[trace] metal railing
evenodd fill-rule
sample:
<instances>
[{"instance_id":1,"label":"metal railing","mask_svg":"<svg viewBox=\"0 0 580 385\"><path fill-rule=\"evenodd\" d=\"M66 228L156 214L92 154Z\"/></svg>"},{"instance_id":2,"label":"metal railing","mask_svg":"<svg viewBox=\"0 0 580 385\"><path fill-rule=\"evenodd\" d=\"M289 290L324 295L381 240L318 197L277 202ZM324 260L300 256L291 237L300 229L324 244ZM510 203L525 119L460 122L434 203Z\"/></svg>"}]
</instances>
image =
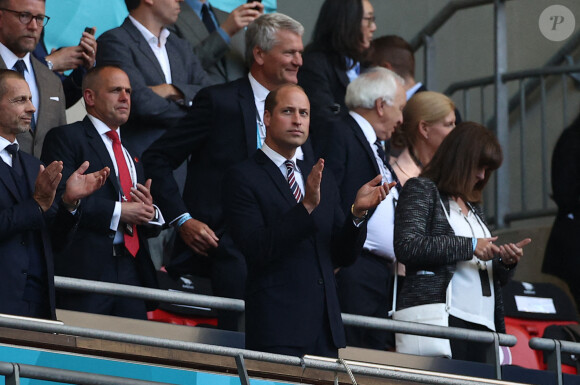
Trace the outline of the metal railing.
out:
<instances>
[{"instance_id":1,"label":"metal railing","mask_svg":"<svg viewBox=\"0 0 580 385\"><path fill-rule=\"evenodd\" d=\"M428 89L437 89L435 75L435 44L433 35L453 17L458 10L494 4L494 74L487 77L453 84L444 92L449 95L459 90L463 90L463 115L465 119L470 111L468 90L479 91L480 103L479 119L481 123L495 129L499 141L506 154L512 153L510 145L509 122L510 114L520 106L520 154L519 159L505 156L502 167L496 172L493 191L485 192L490 197L485 201L494 203L485 207L491 222L500 228L509 225L510 221L552 215L556 212L555 207L549 205L549 152L546 136L546 83L544 77L550 73L557 74L558 70L554 67L564 62L570 62L570 53L577 49L580 44L580 31L567 39L566 44L546 62L544 68L538 70L522 71L518 74L520 83L519 91L510 98L507 82L512 81L507 75L507 25L505 4L508 0L452 0L435 15L410 42L415 52L424 46L424 83ZM528 177L533 173L526 169L525 155L526 151L526 97L540 87L541 119L541 167L542 201L538 208L529 203L529 195L536 196L536 192L530 193ZM521 208L510 207L511 182L514 178L509 163L520 162L518 171L521 175L518 188ZM493 117L486 125L485 108L485 86L494 85L492 104L494 109ZM568 115L565 71L560 70L563 91L563 128L567 125ZM576 66L568 65L570 69L566 74L570 74ZM578 76L572 78L578 83ZM523 81L531 76L532 80Z\"/></svg>"},{"instance_id":2,"label":"metal railing","mask_svg":"<svg viewBox=\"0 0 580 385\"><path fill-rule=\"evenodd\" d=\"M445 327L370 317L343 313L342 318L345 325L359 327L384 330L393 332L450 339L456 339L484 343L489 345L488 362L495 366L497 379L501 378L501 372L499 356L499 346L513 346L518 342L515 336L492 332L476 331L452 327ZM86 280L56 276L55 281L55 286L58 290L77 291L128 297L146 300L186 305L201 306L224 310L239 312L244 312L244 300L224 298L162 290Z\"/></svg>"},{"instance_id":3,"label":"metal railing","mask_svg":"<svg viewBox=\"0 0 580 385\"><path fill-rule=\"evenodd\" d=\"M548 366L548 370L556 372L558 385L563 385L563 380L561 353L570 353L580 355L580 343L560 340L541 338L532 338L529 342L530 348L537 350L543 350Z\"/></svg>"},{"instance_id":4,"label":"metal railing","mask_svg":"<svg viewBox=\"0 0 580 385\"><path fill-rule=\"evenodd\" d=\"M62 382L71 384L86 385L175 385L173 384L140 380L123 377L105 375L47 367L17 363L0 362L0 375L5 376L5 385L20 385L20 378L25 378L56 382Z\"/></svg>"},{"instance_id":5,"label":"metal railing","mask_svg":"<svg viewBox=\"0 0 580 385\"><path fill-rule=\"evenodd\" d=\"M0 316L0 327L49 333L65 334L98 339L156 347L232 357L238 362L242 362L247 359L293 366L334 372L335 374L347 372L345 365L334 359L319 358L306 356L302 358L269 353L190 342L180 341L86 328L59 325L31 320L17 320ZM450 375L422 370L397 367L387 365L369 364L353 361L345 361L352 373L367 376L425 384L471 385L482 384L499 384L497 380L482 379L466 376ZM502 380L502 384L511 384Z\"/></svg>"},{"instance_id":6,"label":"metal railing","mask_svg":"<svg viewBox=\"0 0 580 385\"><path fill-rule=\"evenodd\" d=\"M547 140L548 132L554 130L554 126L548 127L547 108L548 99L547 94L548 84L550 80L560 81L562 88L562 103L561 108L563 125L561 129L565 128L568 121L568 96L569 90L568 83L571 74L580 72L580 65L559 67L549 66L542 68L510 72L501 75L500 81L505 85L510 82L518 82L518 88L516 94L510 103L512 109L510 113L519 107L518 125L514 129L519 129L519 145L510 146L503 146L506 154L513 153L519 153L519 159L511 159L519 162L519 191L519 207L508 208L509 193L495 191L493 199L495 207L502 206L503 210L495 211L495 222L500 225L504 223L508 224L514 220L533 218L554 215L556 211L555 207L550 207L550 172L549 168L551 153ZM485 119L485 88L495 83L491 76L452 84L444 92L449 95L462 91L463 113L466 118L471 106L471 94L476 93L479 97L479 103L480 121L491 128L495 128L495 124ZM531 143L528 137L530 129L526 116L528 99L533 92L536 84L538 88L540 106L539 135L540 139L535 143ZM529 177L533 173L536 177L540 173L541 201L534 206L530 201L530 197L539 195L526 187L529 183ZM541 168L526 161L526 157L531 151L538 155L541 161ZM501 183L513 184L514 178L507 174L507 181L496 180L496 189ZM500 168L510 172L505 164ZM518 103L512 102L517 97Z\"/></svg>"}]
</instances>

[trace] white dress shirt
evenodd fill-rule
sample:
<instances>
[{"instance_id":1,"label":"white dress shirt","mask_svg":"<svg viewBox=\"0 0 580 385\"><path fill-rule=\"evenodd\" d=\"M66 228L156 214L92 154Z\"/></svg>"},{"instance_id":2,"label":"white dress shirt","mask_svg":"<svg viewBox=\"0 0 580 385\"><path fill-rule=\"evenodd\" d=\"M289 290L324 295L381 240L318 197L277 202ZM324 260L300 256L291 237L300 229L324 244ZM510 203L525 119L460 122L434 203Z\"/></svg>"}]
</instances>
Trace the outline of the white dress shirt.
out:
<instances>
[{"instance_id":1,"label":"white dress shirt","mask_svg":"<svg viewBox=\"0 0 580 385\"><path fill-rule=\"evenodd\" d=\"M463 320L485 326L495 332L495 324L494 320L495 306L492 261L481 261L474 255L471 260L457 262L456 270L451 281L451 300L449 313L454 316ZM456 236L462 236L472 238L486 238L492 236L485 225L471 209L466 216L462 213L460 206L453 200L449 198L450 209L449 218L451 226ZM479 269L487 269L491 291L491 296L485 298L482 294L482 287Z\"/></svg>"},{"instance_id":2,"label":"white dress shirt","mask_svg":"<svg viewBox=\"0 0 580 385\"><path fill-rule=\"evenodd\" d=\"M8 140L3 137L0 136L0 157L8 166L12 167L12 157L10 153L6 150L6 147L14 143L18 144L17 139L13 142L8 141Z\"/></svg>"},{"instance_id":3,"label":"white dress shirt","mask_svg":"<svg viewBox=\"0 0 580 385\"><path fill-rule=\"evenodd\" d=\"M99 134L107 150L112 161L113 166L115 175L121 187L116 159L113 148L113 141L106 134L110 129L107 125L94 116L87 114L87 115ZM124 242L124 236L123 229L119 228L119 226L121 215L121 204L123 200L120 192L118 197L118 201L116 202L110 224L110 229L116 232L113 244L120 244ZM137 181L137 175L134 163L128 151L122 146L123 151L126 164L127 164L132 181L133 187L136 187ZM162 225L164 220L159 209L155 205L158 215L157 221L151 221L150 224L155 225ZM118 127L116 131L122 143L120 130Z\"/></svg>"},{"instance_id":4,"label":"white dress shirt","mask_svg":"<svg viewBox=\"0 0 580 385\"><path fill-rule=\"evenodd\" d=\"M367 229L367 237L363 248L368 251L389 261L395 261L393 241L395 205L398 198L398 191L393 187L387 196L376 208L372 215L368 220ZM361 129L372 150L382 176L382 183L389 183L393 181L392 173L387 169L382 160L378 155L375 143L377 139L376 133L370 123L360 115L351 111L349 113L357 123Z\"/></svg>"},{"instance_id":5,"label":"white dress shirt","mask_svg":"<svg viewBox=\"0 0 580 385\"><path fill-rule=\"evenodd\" d=\"M171 32L166 28L162 28L159 38L149 31L149 30L133 17L129 15L129 19L143 36L151 48L159 63L164 74L167 85L172 83L170 64L166 48L167 39Z\"/></svg>"},{"instance_id":6,"label":"white dress shirt","mask_svg":"<svg viewBox=\"0 0 580 385\"><path fill-rule=\"evenodd\" d=\"M273 161L287 181L288 176L287 169L285 162L287 160L291 160L294 164L294 176L297 183L301 191L303 198L305 194L304 183L304 178L302 173L296 162L297 158L296 153L292 159L287 159L272 149L265 143L264 143L261 149L268 158Z\"/></svg>"},{"instance_id":7,"label":"white dress shirt","mask_svg":"<svg viewBox=\"0 0 580 385\"><path fill-rule=\"evenodd\" d=\"M265 101L270 91L262 85L249 73L248 75L249 81L251 86L258 115L256 118L257 124L257 132L259 131L260 141L260 145L263 146L266 135L266 128L263 123L263 119L265 108ZM301 147L296 148L296 157L301 160L304 160L304 155ZM257 133L256 137L256 139L258 135Z\"/></svg>"}]
</instances>

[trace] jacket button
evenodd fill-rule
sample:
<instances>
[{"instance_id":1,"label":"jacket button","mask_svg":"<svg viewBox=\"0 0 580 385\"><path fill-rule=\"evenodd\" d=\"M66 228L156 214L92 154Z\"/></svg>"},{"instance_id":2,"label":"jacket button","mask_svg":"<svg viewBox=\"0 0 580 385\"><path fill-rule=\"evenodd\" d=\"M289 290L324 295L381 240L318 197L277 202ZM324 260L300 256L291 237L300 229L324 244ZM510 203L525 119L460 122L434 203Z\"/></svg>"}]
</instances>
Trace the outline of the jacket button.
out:
<instances>
[{"instance_id":1,"label":"jacket button","mask_svg":"<svg viewBox=\"0 0 580 385\"><path fill-rule=\"evenodd\" d=\"M324 283L323 279L321 277L320 279L319 277L318 282L319 285L323 285Z\"/></svg>"},{"instance_id":2,"label":"jacket button","mask_svg":"<svg viewBox=\"0 0 580 385\"><path fill-rule=\"evenodd\" d=\"M24 243L26 242L22 241L19 243L24 246L26 244Z\"/></svg>"}]
</instances>

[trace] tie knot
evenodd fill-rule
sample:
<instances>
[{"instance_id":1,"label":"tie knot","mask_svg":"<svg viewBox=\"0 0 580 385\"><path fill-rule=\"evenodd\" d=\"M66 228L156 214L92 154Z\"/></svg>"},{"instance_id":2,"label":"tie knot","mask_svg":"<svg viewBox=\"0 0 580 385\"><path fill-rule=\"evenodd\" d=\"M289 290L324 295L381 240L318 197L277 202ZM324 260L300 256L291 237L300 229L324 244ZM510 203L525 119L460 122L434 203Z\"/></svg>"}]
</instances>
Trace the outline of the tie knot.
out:
<instances>
[{"instance_id":1,"label":"tie knot","mask_svg":"<svg viewBox=\"0 0 580 385\"><path fill-rule=\"evenodd\" d=\"M120 143L120 140L118 134L115 130L111 130L107 132L106 131L106 135L114 142L112 143Z\"/></svg>"},{"instance_id":2,"label":"tie knot","mask_svg":"<svg viewBox=\"0 0 580 385\"><path fill-rule=\"evenodd\" d=\"M16 156L18 149L18 144L17 146L16 142L5 147L6 151L13 157Z\"/></svg>"},{"instance_id":3,"label":"tie knot","mask_svg":"<svg viewBox=\"0 0 580 385\"><path fill-rule=\"evenodd\" d=\"M284 162L286 167L288 171L290 171L294 170L295 167L294 162L290 161L291 160L287 160Z\"/></svg>"},{"instance_id":4,"label":"tie knot","mask_svg":"<svg viewBox=\"0 0 580 385\"><path fill-rule=\"evenodd\" d=\"M13 67L14 70L24 75L24 73L27 69L27 67L23 60L17 60Z\"/></svg>"}]
</instances>

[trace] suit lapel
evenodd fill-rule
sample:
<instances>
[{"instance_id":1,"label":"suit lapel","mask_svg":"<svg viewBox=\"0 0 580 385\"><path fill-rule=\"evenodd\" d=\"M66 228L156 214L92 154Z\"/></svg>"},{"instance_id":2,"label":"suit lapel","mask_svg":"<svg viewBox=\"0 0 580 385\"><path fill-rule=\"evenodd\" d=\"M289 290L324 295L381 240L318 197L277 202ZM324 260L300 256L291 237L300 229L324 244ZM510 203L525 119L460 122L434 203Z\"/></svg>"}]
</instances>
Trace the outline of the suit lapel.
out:
<instances>
[{"instance_id":1,"label":"suit lapel","mask_svg":"<svg viewBox=\"0 0 580 385\"><path fill-rule=\"evenodd\" d=\"M256 118L257 112L255 104L253 92L249 81L247 77L245 77L240 80L238 91L238 99L243 118L246 141L248 157L255 153L257 148L257 123Z\"/></svg>"},{"instance_id":2,"label":"suit lapel","mask_svg":"<svg viewBox=\"0 0 580 385\"><path fill-rule=\"evenodd\" d=\"M270 179L271 179L278 190L290 206L294 206L297 202L292 194L287 180L282 174L279 168L261 151L256 151L255 156L256 161L263 169ZM302 170L301 166L298 167Z\"/></svg>"},{"instance_id":3,"label":"suit lapel","mask_svg":"<svg viewBox=\"0 0 580 385\"><path fill-rule=\"evenodd\" d=\"M115 168L112 162L110 155L105 146L102 139L88 117L85 117L82 123L84 128L88 143L93 148L94 152L97 156L101 162L102 166L107 166L111 171L108 179L110 180L118 194L121 190L120 186L119 181L114 172Z\"/></svg>"},{"instance_id":4,"label":"suit lapel","mask_svg":"<svg viewBox=\"0 0 580 385\"><path fill-rule=\"evenodd\" d=\"M150 63L151 66L157 71L159 76L163 79L165 79L165 76L159 63L149 45L145 39L137 29L128 18L123 22L122 26L132 38L139 49Z\"/></svg>"},{"instance_id":5,"label":"suit lapel","mask_svg":"<svg viewBox=\"0 0 580 385\"><path fill-rule=\"evenodd\" d=\"M333 66L334 70L341 84L346 88L350 82L350 81L344 70L342 70L336 66Z\"/></svg>"},{"instance_id":6,"label":"suit lapel","mask_svg":"<svg viewBox=\"0 0 580 385\"><path fill-rule=\"evenodd\" d=\"M0 160L0 181L5 185L7 189L13 196L17 201L21 201L21 197L16 185L11 175L10 168L7 164Z\"/></svg>"},{"instance_id":7,"label":"suit lapel","mask_svg":"<svg viewBox=\"0 0 580 385\"><path fill-rule=\"evenodd\" d=\"M199 17L191 7L187 3L183 3L181 7L181 13L175 25L181 30L183 35L187 40L202 41L207 38L209 34L203 23ZM198 22L189 23L185 20L190 20L192 19L198 21ZM191 35L193 39L188 38L187 35Z\"/></svg>"},{"instance_id":8,"label":"suit lapel","mask_svg":"<svg viewBox=\"0 0 580 385\"><path fill-rule=\"evenodd\" d=\"M373 150L362 130L356 121L349 115L348 119L350 128L353 130L354 134L358 141L360 145L364 148L365 152L369 158L369 159L373 165L376 175L380 174L380 169L377 163L377 161Z\"/></svg>"}]
</instances>

